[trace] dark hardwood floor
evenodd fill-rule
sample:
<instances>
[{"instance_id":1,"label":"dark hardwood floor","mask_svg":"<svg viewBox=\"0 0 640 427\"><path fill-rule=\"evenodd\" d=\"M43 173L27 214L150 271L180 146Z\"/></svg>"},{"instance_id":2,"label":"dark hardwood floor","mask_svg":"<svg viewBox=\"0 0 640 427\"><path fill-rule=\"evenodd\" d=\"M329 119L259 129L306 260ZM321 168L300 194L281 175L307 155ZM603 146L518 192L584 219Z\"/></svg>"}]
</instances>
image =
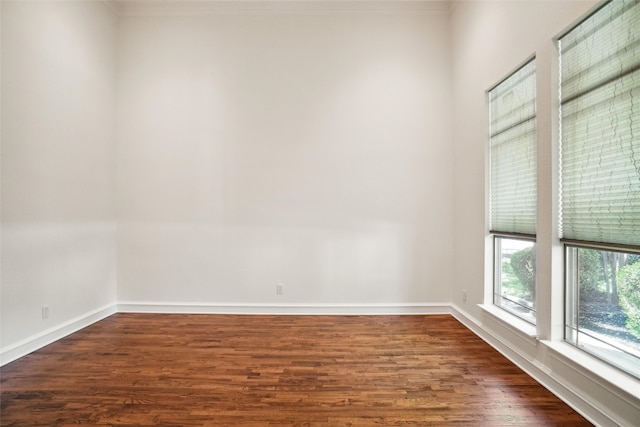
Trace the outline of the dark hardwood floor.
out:
<instances>
[{"instance_id":1,"label":"dark hardwood floor","mask_svg":"<svg viewBox=\"0 0 640 427\"><path fill-rule=\"evenodd\" d=\"M1 369L1 426L97 425L334 426L400 425L469 426L589 426L588 422L450 316L262 316L117 314L6 366Z\"/></svg>"}]
</instances>

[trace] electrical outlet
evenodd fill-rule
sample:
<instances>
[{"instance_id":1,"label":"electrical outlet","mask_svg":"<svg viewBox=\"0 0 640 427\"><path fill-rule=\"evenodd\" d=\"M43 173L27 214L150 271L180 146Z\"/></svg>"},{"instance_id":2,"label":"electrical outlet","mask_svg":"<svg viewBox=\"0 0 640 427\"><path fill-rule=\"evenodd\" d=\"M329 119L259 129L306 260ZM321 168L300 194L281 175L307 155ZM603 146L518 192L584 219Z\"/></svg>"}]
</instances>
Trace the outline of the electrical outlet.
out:
<instances>
[{"instance_id":1,"label":"electrical outlet","mask_svg":"<svg viewBox=\"0 0 640 427\"><path fill-rule=\"evenodd\" d=\"M276 291L277 295L282 295L284 292L284 285L282 284L277 284L276 287Z\"/></svg>"},{"instance_id":2,"label":"electrical outlet","mask_svg":"<svg viewBox=\"0 0 640 427\"><path fill-rule=\"evenodd\" d=\"M467 292L468 291L464 290L462 292L462 301L465 302L467 301Z\"/></svg>"},{"instance_id":3,"label":"electrical outlet","mask_svg":"<svg viewBox=\"0 0 640 427\"><path fill-rule=\"evenodd\" d=\"M43 305L42 308L42 319L45 319L49 317L49 306L47 305Z\"/></svg>"}]
</instances>

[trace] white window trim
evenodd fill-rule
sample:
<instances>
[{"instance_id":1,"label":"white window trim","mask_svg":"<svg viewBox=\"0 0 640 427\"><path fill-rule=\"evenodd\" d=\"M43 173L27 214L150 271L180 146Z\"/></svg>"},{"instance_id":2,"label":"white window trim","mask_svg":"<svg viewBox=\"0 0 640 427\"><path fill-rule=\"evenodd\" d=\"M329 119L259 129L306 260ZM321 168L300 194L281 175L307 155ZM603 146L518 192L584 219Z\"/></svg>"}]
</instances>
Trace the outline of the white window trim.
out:
<instances>
[{"instance_id":1,"label":"white window trim","mask_svg":"<svg viewBox=\"0 0 640 427\"><path fill-rule=\"evenodd\" d=\"M480 304L478 305L483 311L515 331L527 338L538 340L538 335L536 326L501 308L492 303L490 304Z\"/></svg>"},{"instance_id":2,"label":"white window trim","mask_svg":"<svg viewBox=\"0 0 640 427\"><path fill-rule=\"evenodd\" d=\"M637 405L637 399L640 399L640 380L609 364L570 344L563 341L555 341L541 340L540 342L547 348L551 350L550 354L560 356L558 359L564 364L575 369L576 365L586 371L590 376L594 376L601 380L599 385L604 387L609 391L617 395L632 405ZM619 392L619 390L623 391L627 396Z\"/></svg>"}]
</instances>

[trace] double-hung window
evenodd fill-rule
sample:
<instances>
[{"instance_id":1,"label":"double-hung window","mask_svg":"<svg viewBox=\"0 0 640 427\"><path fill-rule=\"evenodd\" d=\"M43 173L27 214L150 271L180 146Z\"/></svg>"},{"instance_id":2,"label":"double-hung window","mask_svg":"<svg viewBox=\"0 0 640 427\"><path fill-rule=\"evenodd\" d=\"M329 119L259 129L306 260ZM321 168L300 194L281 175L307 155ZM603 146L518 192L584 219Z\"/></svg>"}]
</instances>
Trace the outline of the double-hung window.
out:
<instances>
[{"instance_id":1,"label":"double-hung window","mask_svg":"<svg viewBox=\"0 0 640 427\"><path fill-rule=\"evenodd\" d=\"M608 2L560 38L558 44L560 54L561 220L561 236L565 246L566 274L565 340L570 343L640 378L640 0L614 0Z\"/></svg>"},{"instance_id":2,"label":"double-hung window","mask_svg":"<svg viewBox=\"0 0 640 427\"><path fill-rule=\"evenodd\" d=\"M537 194L536 79L535 59L532 59L488 91L489 103L489 201L490 228L494 241L494 271L493 304L531 323L535 323L536 278L535 269L536 210Z\"/></svg>"}]
</instances>

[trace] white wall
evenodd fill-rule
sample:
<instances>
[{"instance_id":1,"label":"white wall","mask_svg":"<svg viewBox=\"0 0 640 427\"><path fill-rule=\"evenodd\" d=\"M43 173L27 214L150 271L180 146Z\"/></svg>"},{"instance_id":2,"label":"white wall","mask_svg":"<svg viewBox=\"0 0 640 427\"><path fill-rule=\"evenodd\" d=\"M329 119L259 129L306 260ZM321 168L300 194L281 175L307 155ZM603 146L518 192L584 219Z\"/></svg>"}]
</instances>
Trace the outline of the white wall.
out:
<instances>
[{"instance_id":1,"label":"white wall","mask_svg":"<svg viewBox=\"0 0 640 427\"><path fill-rule=\"evenodd\" d=\"M114 148L116 16L101 2L62 2L2 1L2 199L1 344L3 352L73 320L115 303L115 161ZM42 319L41 307L49 304L50 316Z\"/></svg>"},{"instance_id":2,"label":"white wall","mask_svg":"<svg viewBox=\"0 0 640 427\"><path fill-rule=\"evenodd\" d=\"M296 13L177 16L128 16L121 19L119 99L120 131L117 150L118 178L118 294L120 302L196 303L201 304L392 304L443 303L449 301L452 276L452 151L450 133L450 71L447 17L410 13L308 13ZM284 295L276 295L277 283L284 284Z\"/></svg>"},{"instance_id":3,"label":"white wall","mask_svg":"<svg viewBox=\"0 0 640 427\"><path fill-rule=\"evenodd\" d=\"M452 288L452 303L460 318L474 330L598 425L636 425L640 415L640 382L624 375L561 343L563 324L562 250L558 240L557 219L557 142L555 126L557 107L557 51L552 39L587 12L597 2L589 1L459 1L451 18L453 75L454 203L454 280ZM481 309L478 304L492 302L486 291L491 289L492 269L486 210L487 107L485 92L535 53L537 62L538 184L537 263L537 330L532 333L523 332L508 319L504 320ZM463 291L467 291L467 301L463 301Z\"/></svg>"}]
</instances>

